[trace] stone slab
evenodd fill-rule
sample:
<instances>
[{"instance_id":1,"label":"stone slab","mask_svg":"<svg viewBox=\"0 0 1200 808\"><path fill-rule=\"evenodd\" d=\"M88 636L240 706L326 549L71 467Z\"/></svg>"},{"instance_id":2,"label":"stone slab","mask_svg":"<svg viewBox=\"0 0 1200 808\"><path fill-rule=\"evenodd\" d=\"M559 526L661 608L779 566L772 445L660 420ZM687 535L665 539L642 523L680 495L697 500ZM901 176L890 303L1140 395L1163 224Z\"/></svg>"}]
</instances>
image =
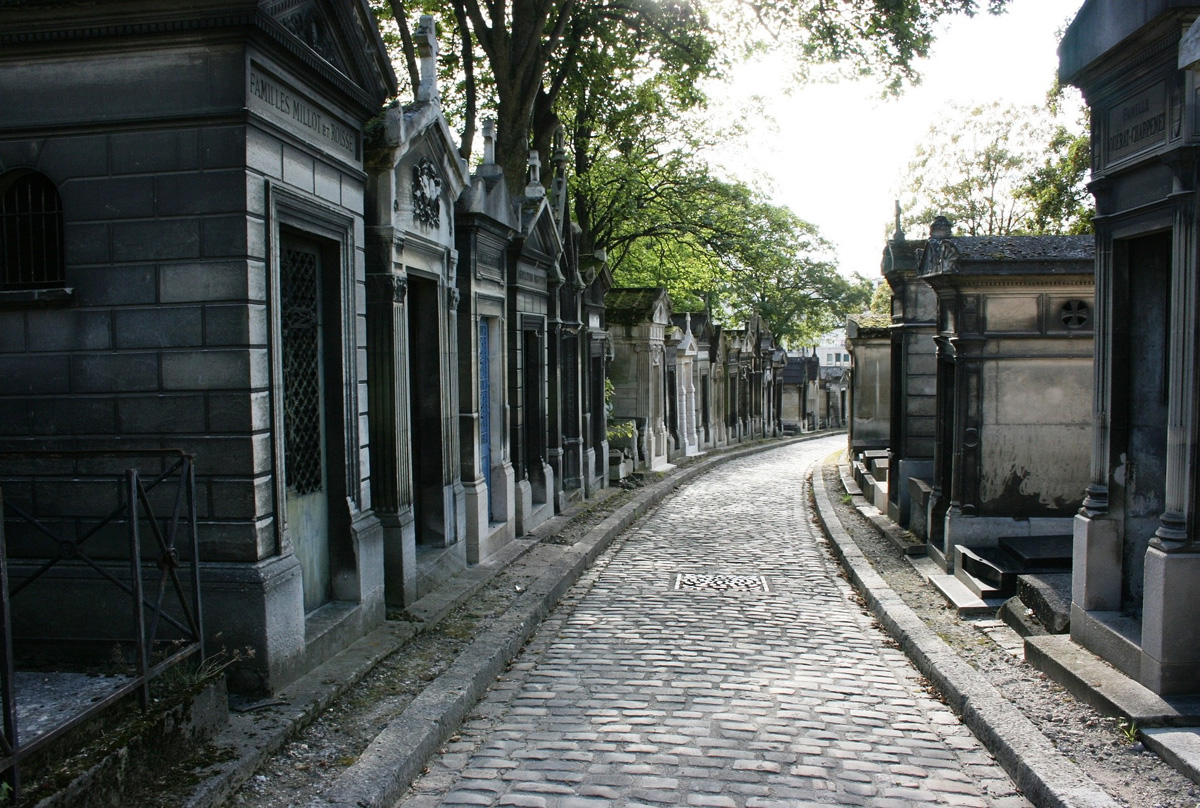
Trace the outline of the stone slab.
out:
<instances>
[{"instance_id":1,"label":"stone slab","mask_svg":"<svg viewBox=\"0 0 1200 808\"><path fill-rule=\"evenodd\" d=\"M982 598L954 575L942 574L929 577L930 582L956 611L961 615L967 616L974 615L995 615L1003 604L1003 598Z\"/></svg>"},{"instance_id":2,"label":"stone slab","mask_svg":"<svg viewBox=\"0 0 1200 808\"><path fill-rule=\"evenodd\" d=\"M1021 603L1030 608L1037 619L1050 634L1061 634L1066 632L1070 625L1070 613L1072 577L1070 573L1040 573L1020 575L1017 579L1017 593Z\"/></svg>"},{"instance_id":3,"label":"stone slab","mask_svg":"<svg viewBox=\"0 0 1200 808\"><path fill-rule=\"evenodd\" d=\"M1174 768L1195 782L1200 783L1200 727L1183 727L1179 728L1151 728L1143 729L1138 733L1148 749L1159 755Z\"/></svg>"},{"instance_id":4,"label":"stone slab","mask_svg":"<svg viewBox=\"0 0 1200 808\"><path fill-rule=\"evenodd\" d=\"M1125 675L1066 636L1060 634L1025 638L1026 660L1066 688L1074 695L1106 715L1126 717L1141 727L1181 726L1200 725L1200 699L1177 697L1163 698Z\"/></svg>"},{"instance_id":5,"label":"stone slab","mask_svg":"<svg viewBox=\"0 0 1200 808\"><path fill-rule=\"evenodd\" d=\"M868 519L902 552L908 556L923 556L926 552L926 544L911 533L901 528L891 521L866 495L853 479L851 467L841 463L838 468L842 484L853 503L862 515ZM883 487L881 496L886 504L886 488ZM871 494L873 498L877 495L872 490Z\"/></svg>"}]
</instances>

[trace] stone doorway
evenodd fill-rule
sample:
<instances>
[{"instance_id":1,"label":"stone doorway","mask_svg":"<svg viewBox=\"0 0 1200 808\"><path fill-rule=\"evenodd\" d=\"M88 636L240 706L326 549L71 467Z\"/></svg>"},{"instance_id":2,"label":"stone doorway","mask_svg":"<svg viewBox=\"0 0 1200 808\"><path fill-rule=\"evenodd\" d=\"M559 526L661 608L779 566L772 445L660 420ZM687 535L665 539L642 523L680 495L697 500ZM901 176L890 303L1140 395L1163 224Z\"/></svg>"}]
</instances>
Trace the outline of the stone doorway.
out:
<instances>
[{"instance_id":1,"label":"stone doorway","mask_svg":"<svg viewBox=\"0 0 1200 808\"><path fill-rule=\"evenodd\" d=\"M408 282L409 315L408 319L412 462L414 486L413 507L417 544L440 548L446 544L446 510L444 493L442 388L439 291L438 282L409 275Z\"/></svg>"},{"instance_id":2,"label":"stone doorway","mask_svg":"<svg viewBox=\"0 0 1200 808\"><path fill-rule=\"evenodd\" d=\"M336 248L287 232L281 236L280 265L280 317L284 451L285 511L288 537L301 568L305 612L312 612L333 598L334 503L345 498L343 477L330 470L344 467L342 446L334 437L341 422L341 383L339 291L336 272L330 272L336 262Z\"/></svg>"},{"instance_id":3,"label":"stone doorway","mask_svg":"<svg viewBox=\"0 0 1200 808\"><path fill-rule=\"evenodd\" d=\"M546 453L544 419L545 401L542 378L543 356L541 336L536 330L528 329L522 331L522 392L523 400L522 441L526 476L531 487L532 499L535 504L547 502L547 485L544 467Z\"/></svg>"},{"instance_id":4,"label":"stone doorway","mask_svg":"<svg viewBox=\"0 0 1200 808\"><path fill-rule=\"evenodd\" d=\"M1135 614L1141 611L1145 554L1165 509L1169 388L1170 298L1172 238L1170 230L1114 243L1114 271L1113 361L1114 423L1127 423L1127 430L1114 429L1113 457L1118 463L1123 455L1126 463L1125 474L1114 475L1114 480L1125 480L1114 493L1114 504L1122 512L1123 557L1122 610Z\"/></svg>"}]
</instances>

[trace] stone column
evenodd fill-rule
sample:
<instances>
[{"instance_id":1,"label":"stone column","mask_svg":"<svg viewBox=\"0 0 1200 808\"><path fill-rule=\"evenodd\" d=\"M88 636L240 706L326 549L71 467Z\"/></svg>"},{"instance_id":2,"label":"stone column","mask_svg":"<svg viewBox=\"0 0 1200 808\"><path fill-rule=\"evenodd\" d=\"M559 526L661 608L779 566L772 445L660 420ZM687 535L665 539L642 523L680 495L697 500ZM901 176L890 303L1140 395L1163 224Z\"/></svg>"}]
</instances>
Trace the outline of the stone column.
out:
<instances>
[{"instance_id":1,"label":"stone column","mask_svg":"<svg viewBox=\"0 0 1200 808\"><path fill-rule=\"evenodd\" d=\"M385 598L389 605L406 606L414 598L416 581L415 530L412 521L412 505L407 352L407 320L404 302L407 288L407 279L388 272L367 275L367 327L368 391L371 446L371 483L373 508L384 529Z\"/></svg>"},{"instance_id":2,"label":"stone column","mask_svg":"<svg viewBox=\"0 0 1200 808\"><path fill-rule=\"evenodd\" d=\"M1168 342L1169 374L1168 430L1164 514L1146 555L1144 568L1141 683L1161 694L1191 693L1200 687L1200 587L1200 555L1187 528L1193 490L1193 460L1196 447L1196 334L1200 322L1197 318L1197 248L1194 192L1181 186L1191 178L1191 162L1176 166L1175 217L1172 264L1170 327Z\"/></svg>"},{"instance_id":3,"label":"stone column","mask_svg":"<svg viewBox=\"0 0 1200 808\"><path fill-rule=\"evenodd\" d=\"M1095 302L1093 316L1094 343L1093 422L1091 464L1091 481L1087 488L1080 512L1076 515L1073 530L1072 635L1082 632L1087 617L1075 611L1113 611L1121 609L1123 565L1122 538L1116 521L1109 516L1109 491L1112 387L1113 309L1113 240L1109 223L1103 216L1108 206L1108 195L1105 186L1093 186L1097 207L1096 228Z\"/></svg>"}]
</instances>

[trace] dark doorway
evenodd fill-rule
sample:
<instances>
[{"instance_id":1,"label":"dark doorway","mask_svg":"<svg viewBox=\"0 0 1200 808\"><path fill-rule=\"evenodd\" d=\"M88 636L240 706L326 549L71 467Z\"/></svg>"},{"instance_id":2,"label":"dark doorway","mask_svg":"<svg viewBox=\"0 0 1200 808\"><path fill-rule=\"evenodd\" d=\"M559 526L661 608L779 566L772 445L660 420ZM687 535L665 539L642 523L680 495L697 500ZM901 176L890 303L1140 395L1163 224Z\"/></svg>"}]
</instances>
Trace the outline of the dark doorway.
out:
<instances>
[{"instance_id":1,"label":"dark doorway","mask_svg":"<svg viewBox=\"0 0 1200 808\"><path fill-rule=\"evenodd\" d=\"M1123 509L1123 610L1141 612L1144 557L1149 543L1159 525L1165 505L1167 437L1168 430L1170 297L1172 240L1170 231L1114 243L1113 334L1113 385L1114 399L1113 426L1114 458L1126 457L1123 491L1115 492Z\"/></svg>"},{"instance_id":2,"label":"dark doorway","mask_svg":"<svg viewBox=\"0 0 1200 808\"><path fill-rule=\"evenodd\" d=\"M542 381L543 355L541 336L536 330L528 329L522 331L522 390L523 402L522 442L524 449L524 461L527 477L531 487L533 501L543 503L547 501L546 483L544 465L546 454L544 416L545 401Z\"/></svg>"},{"instance_id":3,"label":"dark doorway","mask_svg":"<svg viewBox=\"0 0 1200 808\"><path fill-rule=\"evenodd\" d=\"M935 496L931 499L928 529L929 543L941 552L944 548L944 519L954 493L953 488L955 448L955 402L956 364L951 358L939 357L937 364L936 394L937 430L935 449Z\"/></svg>"},{"instance_id":4,"label":"dark doorway","mask_svg":"<svg viewBox=\"0 0 1200 808\"><path fill-rule=\"evenodd\" d=\"M444 479L442 449L442 399L440 361L441 357L438 288L437 282L409 275L407 298L409 309L408 317L412 464L414 479L414 516L418 543L436 546L445 545Z\"/></svg>"},{"instance_id":5,"label":"dark doorway","mask_svg":"<svg viewBox=\"0 0 1200 808\"><path fill-rule=\"evenodd\" d=\"M607 438L607 416L605 398L604 358L600 353L590 356L590 407L592 439L592 445L596 453L594 474L603 475L607 466L607 458L602 451L602 444Z\"/></svg>"}]
</instances>

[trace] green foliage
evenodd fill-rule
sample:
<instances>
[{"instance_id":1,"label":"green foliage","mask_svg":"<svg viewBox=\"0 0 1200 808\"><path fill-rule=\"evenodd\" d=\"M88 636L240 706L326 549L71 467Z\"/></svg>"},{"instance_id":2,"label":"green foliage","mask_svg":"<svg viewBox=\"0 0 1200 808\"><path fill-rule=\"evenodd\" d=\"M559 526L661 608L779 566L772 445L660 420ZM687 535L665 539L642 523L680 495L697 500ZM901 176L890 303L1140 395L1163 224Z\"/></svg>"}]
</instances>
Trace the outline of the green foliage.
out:
<instances>
[{"instance_id":1,"label":"green foliage","mask_svg":"<svg viewBox=\"0 0 1200 808\"><path fill-rule=\"evenodd\" d=\"M856 75L874 75L890 90L915 79L914 62L928 52L936 22L947 15L976 13L984 0L868 0L832 3L825 0L532 0L370 0L381 22L384 37L410 86L415 80L416 59L410 32L420 13L434 14L440 24L443 109L464 132L460 152L471 152L476 117L492 109L497 119L496 158L513 188L524 185L528 148L538 148L546 165L554 132L562 124L574 163L572 212L582 228L584 250L606 249L619 284L666 285L677 310L707 310L720 320L760 314L780 341L806 342L868 301L871 287L860 278L849 281L836 273L828 246L814 228L744 184L722 180L696 159L695 127L682 122L683 112L704 108L701 80L720 75L731 59L759 49L784 48L795 54L801 75L812 65L835 65ZM1009 0L986 0L988 11L1000 12Z\"/></svg>"},{"instance_id":2,"label":"green foliage","mask_svg":"<svg viewBox=\"0 0 1200 808\"><path fill-rule=\"evenodd\" d=\"M892 291L888 283L882 281L877 283L868 305L868 310L873 313L887 316L890 318L892 311Z\"/></svg>"},{"instance_id":3,"label":"green foliage","mask_svg":"<svg viewBox=\"0 0 1200 808\"><path fill-rule=\"evenodd\" d=\"M1088 123L1085 115L1070 126L1065 121L1061 94L1044 108L994 104L972 107L951 106L943 117L930 128L929 136L910 162L903 190L908 193L904 229L915 234L924 234L935 216L945 215L961 235L1072 234L1091 232L1091 200L1084 183L1090 164Z\"/></svg>"},{"instance_id":4,"label":"green foliage","mask_svg":"<svg viewBox=\"0 0 1200 808\"><path fill-rule=\"evenodd\" d=\"M910 163L903 188L908 194L905 231L924 234L930 222L939 214L949 218L959 234L972 236L1013 234L1026 230L1030 208L1019 192L1023 178L1036 156L1035 145L1045 139L1036 107L1021 108L994 103L975 107L952 105L931 129Z\"/></svg>"},{"instance_id":5,"label":"green foliage","mask_svg":"<svg viewBox=\"0 0 1200 808\"><path fill-rule=\"evenodd\" d=\"M1058 125L1054 129L1044 152L1042 164L1034 168L1026 177L1018 193L1030 203L1029 230L1035 234L1084 234L1092 232L1093 202L1085 184L1090 167L1090 138L1086 128L1082 133L1070 131L1066 126Z\"/></svg>"},{"instance_id":6,"label":"green foliage","mask_svg":"<svg viewBox=\"0 0 1200 808\"><path fill-rule=\"evenodd\" d=\"M916 79L914 63L928 54L937 21L949 15L977 13L984 0L865 0L847 3L824 0L656 0L493 0L371 0L388 46L399 51L396 61L405 65L400 75L411 75L415 61L411 38L405 35L421 12L436 15L443 37L453 31L458 41L443 50L443 60L456 64L459 100L448 99L448 106L463 110L463 118L471 127L477 110L494 108L500 123L496 157L514 184L518 184L529 144L548 144L560 115L559 99L569 81L597 85L592 97L602 104L612 100L622 86L650 74L663 73L679 99L696 92L696 77L719 72L726 61L756 50L781 47L796 56L797 73L805 75L811 65L833 65L845 74L876 76L890 91ZM998 14L1011 0L986 0L987 10ZM709 24L710 12L720 25Z\"/></svg>"},{"instance_id":7,"label":"green foliage","mask_svg":"<svg viewBox=\"0 0 1200 808\"><path fill-rule=\"evenodd\" d=\"M606 435L608 441L612 442L616 440L628 440L634 437L636 429L635 421L630 420L609 422L607 426ZM607 416L611 417L614 405L615 388L611 379L606 376L604 380L605 400L605 408Z\"/></svg>"}]
</instances>

